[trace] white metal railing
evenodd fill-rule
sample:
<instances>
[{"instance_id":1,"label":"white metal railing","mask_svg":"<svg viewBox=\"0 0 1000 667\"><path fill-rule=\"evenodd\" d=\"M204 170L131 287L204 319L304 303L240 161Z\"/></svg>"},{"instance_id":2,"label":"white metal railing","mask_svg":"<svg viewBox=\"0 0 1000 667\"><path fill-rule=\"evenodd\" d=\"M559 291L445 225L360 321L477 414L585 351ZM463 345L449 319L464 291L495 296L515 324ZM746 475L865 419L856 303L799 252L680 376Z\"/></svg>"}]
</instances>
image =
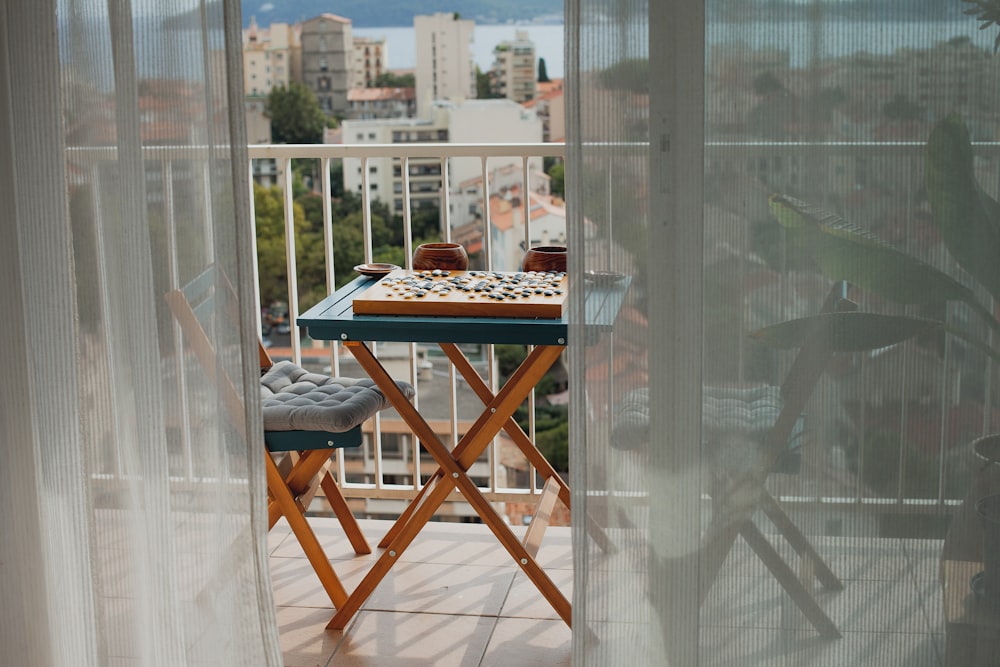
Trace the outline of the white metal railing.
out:
<instances>
[{"instance_id":1,"label":"white metal railing","mask_svg":"<svg viewBox=\"0 0 1000 667\"><path fill-rule=\"evenodd\" d=\"M410 161L440 161L441 211L446 221L443 227L445 234L450 233L449 213L450 179L449 161L454 158L480 159L483 184L489 182L489 159L513 156L521 160L524 174L530 157L565 157L565 146L561 144L450 144L418 143L413 144L310 145L250 146L250 159L274 159L278 165L277 172L283 175L282 188L286 194L291 191L290 160L295 159L317 159L321 161L321 190L327 203L324 220L329 231L329 165L332 160L356 159L361 161L361 169L366 261L371 261L371 193L367 181L369 160L393 159L399 161L405 235L404 255L408 258L412 255L410 184ZM707 144L705 153L707 161L745 157L806 159L817 155L867 158L920 159L925 149L923 142L842 142L819 144L808 142L712 142ZM908 498L905 491L905 459L900 455L896 498L877 498L867 495L859 479L854 496L813 498L789 497L783 499L794 503L853 508L869 507L882 512L946 512L952 501L944 497L943 482L935 500ZM373 462L370 467L375 479L373 484L347 484L347 495L356 497L385 498L409 497L416 489L381 483L382 471L386 468L376 427ZM487 466L490 472L486 492L492 500L514 499L536 491L532 474L530 487L512 492L501 488L497 480L498 453L493 449ZM488 262L492 255L490 248L489 186L483 188L483 238ZM913 214L919 182L907 183L906 204ZM292 328L292 358L301 360L301 348L297 330ZM298 313L294 285L289 285L289 313L293 319ZM328 288L333 289L332 246L327 246ZM613 158L623 146L608 146L608 178L614 169ZM412 442L412 454L408 459L414 473L420 460L418 446ZM457 418L445 426L456 441L461 431ZM997 144L979 144L976 150L996 154ZM294 273L294 247L287 250L290 273ZM453 373L449 379L453 406L457 387ZM286 203L286 227L291 235L290 205ZM529 198L523 200L523 220L528 221ZM418 379L411 346L411 379ZM331 366L335 368L338 356L335 347L331 354ZM495 382L492 373L492 357L488 354L490 381ZM859 458L864 459L866 443L862 440ZM644 147L629 144L629 154ZM342 455L339 462L341 475L346 472ZM941 460L944 466L944 445L942 441ZM525 225L526 242L531 231Z\"/></svg>"},{"instance_id":2,"label":"white metal railing","mask_svg":"<svg viewBox=\"0 0 1000 667\"><path fill-rule=\"evenodd\" d=\"M409 198L410 161L441 163L441 215L449 217L449 161L454 158L480 160L482 182L489 183L491 160L512 157L521 164L524 174L530 158L566 156L564 144L447 144L421 143L381 145L250 145L251 171L253 160L275 160L285 195L291 193L291 159L316 159L321 162L319 187L327 203L323 211L326 236L326 274L328 290L334 287L333 246L329 233L331 222L329 166L334 160L357 159L362 163L362 179L367 177L369 160L399 159L403 198ZM831 144L734 142L707 144L705 155L708 160L719 158L807 156L822 148L824 154L885 158L922 159L923 143L835 143ZM340 474L348 478L347 493L348 497L396 501L414 496L416 484L392 484L383 478L397 472L395 461L388 466L383 458L380 433L398 430L398 423L376 424L367 461L345 461L342 451L337 461ZM905 490L906 463L900 458L896 498L875 498L865 495L860 487L853 496L794 498L782 498L802 504L815 504L852 510L868 508L878 512L908 512L931 513L946 511L951 502L944 497L941 485L936 499L909 498ZM208 164L209 151L195 147L148 147L142 153L148 164L159 164L163 181L164 215L169 236L175 234L170 186L175 162L203 165L191 175L202 184L193 190L204 194L206 212L211 210L209 198L211 177ZM507 489L495 447L487 460L477 465L489 499L496 501L514 501L536 492L533 473L525 488ZM290 317L294 320L298 312L291 196L286 196L284 209L290 282L288 300ZM372 260L371 217L371 193L366 181L362 187L365 260ZM418 444L411 441L399 447L407 453L399 458L410 466L409 479L419 479L418 468L422 460ZM86 155L88 165L117 158L115 149L70 149L66 153ZM457 416L433 425L456 442L466 425ZM401 211L404 221L406 258L412 255L409 199ZM410 377L419 387L416 346L409 346L407 366ZM303 357L298 329L291 327L291 357L299 362ZM1000 143L976 144L977 153L995 159L1000 153ZM451 370L448 377L450 401L455 406L461 382ZM919 181L906 186L908 212L913 212ZM489 207L483 202L484 243L491 241ZM335 372L339 370L340 353L335 344L329 352L329 363ZM486 372L495 386L492 354L486 354ZM358 470L375 481L360 483L349 481ZM529 221L529 197L523 197L522 220ZM191 460L192 443L184 442L184 458ZM190 463L184 468L188 479L197 477ZM176 275L176 256L171 261L172 273ZM941 434L940 448L943 453L945 433ZM526 242L531 232L525 224ZM449 234L450 224L445 224L444 232ZM616 147L609 145L612 156Z\"/></svg>"}]
</instances>

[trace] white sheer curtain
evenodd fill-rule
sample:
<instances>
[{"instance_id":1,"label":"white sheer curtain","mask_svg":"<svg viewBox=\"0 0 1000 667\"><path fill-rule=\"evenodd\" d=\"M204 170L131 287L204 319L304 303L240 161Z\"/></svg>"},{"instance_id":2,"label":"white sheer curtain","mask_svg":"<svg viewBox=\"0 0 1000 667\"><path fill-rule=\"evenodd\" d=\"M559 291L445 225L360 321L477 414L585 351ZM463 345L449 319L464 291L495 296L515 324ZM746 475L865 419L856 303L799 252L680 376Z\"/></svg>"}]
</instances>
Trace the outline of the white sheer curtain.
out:
<instances>
[{"instance_id":1,"label":"white sheer curtain","mask_svg":"<svg viewBox=\"0 0 1000 667\"><path fill-rule=\"evenodd\" d=\"M0 191L5 209L0 257L3 315L0 319L6 369L0 388L0 506L0 598L0 663L27 665L259 665L280 663L265 547L264 492L261 452L260 433L253 306L243 308L239 324L212 332L220 357L220 368L242 388L247 408L244 424L229 423L208 377L194 361L165 307L163 295L213 264L229 275L243 303L253 304L251 240L242 98L239 2L44 0L0 4Z\"/></svg>"},{"instance_id":2,"label":"white sheer curtain","mask_svg":"<svg viewBox=\"0 0 1000 667\"><path fill-rule=\"evenodd\" d=\"M981 620L992 604L981 585L999 541L983 547L985 531L976 521L976 500L1000 492L1000 467L976 456L977 439L996 432L998 420L996 321L1000 171L1000 59L993 53L996 26L982 32L964 8L998 9L996 3L704 0L572 0L567 3L567 178L572 276L588 270L613 270L631 277L630 293L614 331L597 342L587 339L582 297L571 303L571 466L574 494L574 664L979 665L995 662L996 624ZM823 582L818 562L784 537L762 510L768 492L844 586ZM859 312L805 320L797 330L772 326L818 315L826 304ZM788 430L772 428L785 406ZM776 551L755 543L754 525ZM607 532L616 548L609 550L596 533Z\"/></svg>"}]
</instances>

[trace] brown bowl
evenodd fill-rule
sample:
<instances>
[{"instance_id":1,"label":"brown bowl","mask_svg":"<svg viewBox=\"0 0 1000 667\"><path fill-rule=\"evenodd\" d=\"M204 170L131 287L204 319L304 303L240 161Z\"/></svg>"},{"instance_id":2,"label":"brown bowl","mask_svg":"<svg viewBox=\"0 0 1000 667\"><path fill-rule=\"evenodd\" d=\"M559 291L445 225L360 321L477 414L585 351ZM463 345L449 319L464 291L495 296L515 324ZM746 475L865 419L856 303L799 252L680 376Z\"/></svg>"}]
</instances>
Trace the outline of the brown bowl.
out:
<instances>
[{"instance_id":1,"label":"brown bowl","mask_svg":"<svg viewBox=\"0 0 1000 667\"><path fill-rule=\"evenodd\" d=\"M563 246L538 246L528 250L523 257L521 271L554 272L567 272L567 248Z\"/></svg>"},{"instance_id":2,"label":"brown bowl","mask_svg":"<svg viewBox=\"0 0 1000 667\"><path fill-rule=\"evenodd\" d=\"M414 252L412 260L414 270L427 270L434 269L457 270L463 271L468 269L469 262L467 252L462 245L454 243L427 243L418 246Z\"/></svg>"}]
</instances>

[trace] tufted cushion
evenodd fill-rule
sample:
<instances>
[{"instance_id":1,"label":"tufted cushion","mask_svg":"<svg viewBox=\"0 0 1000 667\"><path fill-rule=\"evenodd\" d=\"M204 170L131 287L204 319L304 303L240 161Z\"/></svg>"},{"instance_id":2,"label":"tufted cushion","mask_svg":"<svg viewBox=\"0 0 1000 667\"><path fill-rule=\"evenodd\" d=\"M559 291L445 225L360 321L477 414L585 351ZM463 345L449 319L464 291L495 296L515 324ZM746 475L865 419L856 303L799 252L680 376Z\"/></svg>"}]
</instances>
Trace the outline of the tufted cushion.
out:
<instances>
[{"instance_id":1,"label":"tufted cushion","mask_svg":"<svg viewBox=\"0 0 1000 667\"><path fill-rule=\"evenodd\" d=\"M753 385L744 387L726 387L704 386L702 396L702 434L706 444L716 449L722 462L739 466L743 464L740 456L747 444L760 445L776 421L784 405L779 386ZM628 392L620 401L612 431L612 447L630 451L648 443L650 435L649 390L644 387ZM797 458L804 427L804 420L801 415L796 422L786 447L775 466L778 472L791 472L798 467Z\"/></svg>"},{"instance_id":2,"label":"tufted cushion","mask_svg":"<svg viewBox=\"0 0 1000 667\"><path fill-rule=\"evenodd\" d=\"M371 379L336 378L310 372L288 361L280 361L273 366L260 378L264 431L283 431L300 430L338 433L347 431L369 419L377 412L391 405ZM414 388L406 382L396 382L408 399L414 396Z\"/></svg>"}]
</instances>

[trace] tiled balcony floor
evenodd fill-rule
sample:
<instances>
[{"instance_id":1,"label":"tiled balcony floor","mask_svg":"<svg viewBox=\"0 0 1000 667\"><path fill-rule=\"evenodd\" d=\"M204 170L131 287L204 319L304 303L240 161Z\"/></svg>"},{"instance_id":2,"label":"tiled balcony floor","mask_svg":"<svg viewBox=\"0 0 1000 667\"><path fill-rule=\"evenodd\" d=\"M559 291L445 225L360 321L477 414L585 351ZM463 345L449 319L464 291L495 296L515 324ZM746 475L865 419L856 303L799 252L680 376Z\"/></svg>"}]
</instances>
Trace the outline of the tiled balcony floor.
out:
<instances>
[{"instance_id":1,"label":"tiled balcony floor","mask_svg":"<svg viewBox=\"0 0 1000 667\"><path fill-rule=\"evenodd\" d=\"M293 535L282 521L269 533L270 559L279 632L286 667L365 665L382 667L409 665L570 665L571 631L523 574L484 525L432 522L423 530L343 632L325 630L334 610ZM311 523L346 588L352 591L379 554L355 557L334 519L312 519ZM550 527L537 558L557 586L569 597L573 577L569 528ZM360 524L373 548L392 522L365 520Z\"/></svg>"},{"instance_id":2,"label":"tiled balcony floor","mask_svg":"<svg viewBox=\"0 0 1000 667\"><path fill-rule=\"evenodd\" d=\"M334 611L287 525L279 523L269 536L270 559L281 644L287 667L358 665L386 666L399 665L570 665L571 632L519 570L485 526L478 524L430 523L343 632L324 629ZM944 635L938 567L941 541L843 538L818 538L814 544L845 584L843 592L817 592L817 599L843 633L843 639L825 641L814 632L782 589L741 541L737 544L701 612L700 665L817 665L942 666ZM334 519L312 519L313 526L349 591L356 585L378 555L354 558ZM567 596L571 599L572 565L569 528L552 527L546 534L538 560ZM391 522L364 520L361 527L374 547Z\"/></svg>"}]
</instances>

